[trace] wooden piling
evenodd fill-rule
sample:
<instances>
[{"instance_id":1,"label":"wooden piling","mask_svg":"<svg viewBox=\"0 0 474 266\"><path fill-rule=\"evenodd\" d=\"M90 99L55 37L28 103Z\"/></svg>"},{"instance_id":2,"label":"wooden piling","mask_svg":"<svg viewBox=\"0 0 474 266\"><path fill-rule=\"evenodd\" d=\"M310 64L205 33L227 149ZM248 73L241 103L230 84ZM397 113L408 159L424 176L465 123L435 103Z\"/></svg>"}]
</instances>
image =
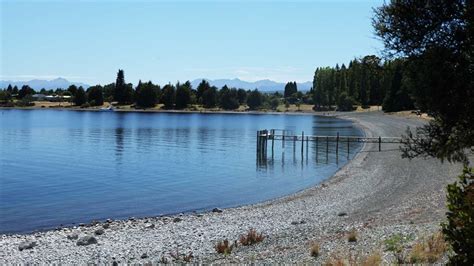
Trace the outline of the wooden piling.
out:
<instances>
[{"instance_id":1,"label":"wooden piling","mask_svg":"<svg viewBox=\"0 0 474 266\"><path fill-rule=\"evenodd\" d=\"M380 135L378 140L379 146L379 151L381 151L381 139Z\"/></svg>"},{"instance_id":2,"label":"wooden piling","mask_svg":"<svg viewBox=\"0 0 474 266\"><path fill-rule=\"evenodd\" d=\"M318 156L319 152L318 145L319 147L318 138L316 135L315 139L316 145L316 161L318 161Z\"/></svg>"},{"instance_id":3,"label":"wooden piling","mask_svg":"<svg viewBox=\"0 0 474 266\"><path fill-rule=\"evenodd\" d=\"M338 156L338 152L339 140L339 132L337 132L336 143L336 156Z\"/></svg>"},{"instance_id":4,"label":"wooden piling","mask_svg":"<svg viewBox=\"0 0 474 266\"><path fill-rule=\"evenodd\" d=\"M301 153L303 156L304 148L304 131L302 131L301 147Z\"/></svg>"},{"instance_id":5,"label":"wooden piling","mask_svg":"<svg viewBox=\"0 0 474 266\"><path fill-rule=\"evenodd\" d=\"M349 158L350 150L350 139L351 138L347 137L347 155Z\"/></svg>"},{"instance_id":6,"label":"wooden piling","mask_svg":"<svg viewBox=\"0 0 474 266\"><path fill-rule=\"evenodd\" d=\"M271 132L272 144L271 148L272 150L272 156L273 158L274 150L274 141L275 131L273 128Z\"/></svg>"},{"instance_id":7,"label":"wooden piling","mask_svg":"<svg viewBox=\"0 0 474 266\"><path fill-rule=\"evenodd\" d=\"M297 139L296 135L294 136L293 137L293 151L295 154L296 146L296 137Z\"/></svg>"}]
</instances>

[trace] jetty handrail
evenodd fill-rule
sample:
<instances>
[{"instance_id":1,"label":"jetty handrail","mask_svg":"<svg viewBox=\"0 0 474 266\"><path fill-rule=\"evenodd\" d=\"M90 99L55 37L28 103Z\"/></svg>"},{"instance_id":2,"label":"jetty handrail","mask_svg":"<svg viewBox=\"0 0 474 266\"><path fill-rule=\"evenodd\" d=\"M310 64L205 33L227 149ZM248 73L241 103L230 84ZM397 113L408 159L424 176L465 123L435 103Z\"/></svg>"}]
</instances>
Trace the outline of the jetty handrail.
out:
<instances>
[{"instance_id":1,"label":"jetty handrail","mask_svg":"<svg viewBox=\"0 0 474 266\"><path fill-rule=\"evenodd\" d=\"M376 137L360 136L341 136L338 131L336 135L305 135L304 131L302 131L300 136L299 134L294 134L292 130L276 129L272 129L268 130L257 130L257 153L265 157L266 153L268 140L271 140L271 148L273 154L274 144L275 141L281 141L283 149L285 146L285 142L293 142L293 151L295 151L296 146L296 142L301 142L301 154L304 150L304 144L306 141L306 149L308 149L308 144L311 140L316 142L316 150L318 147L318 142L321 141L326 143L326 152L329 152L329 142L336 142L336 156L339 152L339 143L347 143L347 152L349 155L350 147L350 143L378 143L378 150L381 151L382 143L402 144L404 140L400 137L384 137L380 136ZM288 132L293 134L284 134Z\"/></svg>"}]
</instances>

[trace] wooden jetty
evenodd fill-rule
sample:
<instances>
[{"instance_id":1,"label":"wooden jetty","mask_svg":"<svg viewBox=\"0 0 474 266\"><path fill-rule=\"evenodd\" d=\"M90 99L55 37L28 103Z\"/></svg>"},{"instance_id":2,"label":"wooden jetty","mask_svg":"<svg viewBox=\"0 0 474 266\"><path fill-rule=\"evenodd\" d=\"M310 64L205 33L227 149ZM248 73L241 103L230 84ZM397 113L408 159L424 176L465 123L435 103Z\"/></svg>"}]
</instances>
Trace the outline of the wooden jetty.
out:
<instances>
[{"instance_id":1,"label":"wooden jetty","mask_svg":"<svg viewBox=\"0 0 474 266\"><path fill-rule=\"evenodd\" d=\"M398 137L381 137L345 136L340 136L339 133L331 136L313 135L305 135L304 130L300 135L288 130L271 129L269 130L257 130L257 155L261 158L267 158L268 142L270 142L272 155L274 151L275 142L281 141L282 148L285 148L285 143L287 142L292 143L293 152L296 152L297 144L301 143L301 155L303 156L305 148L307 154L309 147L309 142L314 142L316 151L318 153L320 148L325 149L327 155L329 152L329 144L330 142L335 144L335 149L336 157L339 153L340 149L344 149L349 156L350 152L350 143L374 143L378 144L378 151L382 151L382 144L402 144L402 138Z\"/></svg>"}]
</instances>

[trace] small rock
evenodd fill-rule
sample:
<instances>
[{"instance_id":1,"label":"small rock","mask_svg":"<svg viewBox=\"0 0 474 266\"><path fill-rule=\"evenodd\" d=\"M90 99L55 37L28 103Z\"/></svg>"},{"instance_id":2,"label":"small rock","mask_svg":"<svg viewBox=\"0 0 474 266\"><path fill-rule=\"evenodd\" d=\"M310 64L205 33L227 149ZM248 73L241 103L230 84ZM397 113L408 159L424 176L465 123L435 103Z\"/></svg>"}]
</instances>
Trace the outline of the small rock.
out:
<instances>
[{"instance_id":1,"label":"small rock","mask_svg":"<svg viewBox=\"0 0 474 266\"><path fill-rule=\"evenodd\" d=\"M212 211L212 212L217 213L221 213L224 211L218 208L214 208Z\"/></svg>"},{"instance_id":2,"label":"small rock","mask_svg":"<svg viewBox=\"0 0 474 266\"><path fill-rule=\"evenodd\" d=\"M96 230L95 230L94 234L97 235L101 235L105 233L104 229L98 229Z\"/></svg>"},{"instance_id":3,"label":"small rock","mask_svg":"<svg viewBox=\"0 0 474 266\"><path fill-rule=\"evenodd\" d=\"M106 223L102 225L103 229L108 229L110 226L110 224L108 223Z\"/></svg>"},{"instance_id":4,"label":"small rock","mask_svg":"<svg viewBox=\"0 0 474 266\"><path fill-rule=\"evenodd\" d=\"M345 212L339 212L337 215L340 217L345 216L348 214Z\"/></svg>"},{"instance_id":5,"label":"small rock","mask_svg":"<svg viewBox=\"0 0 474 266\"><path fill-rule=\"evenodd\" d=\"M298 225L299 223L299 221L293 221L292 220L291 225Z\"/></svg>"},{"instance_id":6,"label":"small rock","mask_svg":"<svg viewBox=\"0 0 474 266\"><path fill-rule=\"evenodd\" d=\"M79 246L84 246L92 244L96 244L97 243L97 239L95 237L91 236L84 236L79 239L76 244Z\"/></svg>"},{"instance_id":7,"label":"small rock","mask_svg":"<svg viewBox=\"0 0 474 266\"><path fill-rule=\"evenodd\" d=\"M301 220L300 223L301 224L306 224L306 221L305 220Z\"/></svg>"},{"instance_id":8,"label":"small rock","mask_svg":"<svg viewBox=\"0 0 474 266\"><path fill-rule=\"evenodd\" d=\"M75 240L78 239L78 234L74 233L73 234L67 235L67 239L71 240Z\"/></svg>"},{"instance_id":9,"label":"small rock","mask_svg":"<svg viewBox=\"0 0 474 266\"><path fill-rule=\"evenodd\" d=\"M106 222L108 223L112 223L112 220L111 219L107 219Z\"/></svg>"},{"instance_id":10,"label":"small rock","mask_svg":"<svg viewBox=\"0 0 474 266\"><path fill-rule=\"evenodd\" d=\"M36 247L36 242L34 241L26 241L21 243L20 242L18 249L21 251L26 249L30 249L34 247L35 245Z\"/></svg>"},{"instance_id":11,"label":"small rock","mask_svg":"<svg viewBox=\"0 0 474 266\"><path fill-rule=\"evenodd\" d=\"M204 214L197 214L196 217L200 217L199 218L204 216L202 215Z\"/></svg>"},{"instance_id":12,"label":"small rock","mask_svg":"<svg viewBox=\"0 0 474 266\"><path fill-rule=\"evenodd\" d=\"M148 257L147 253L143 253L141 256L142 259L148 258Z\"/></svg>"},{"instance_id":13,"label":"small rock","mask_svg":"<svg viewBox=\"0 0 474 266\"><path fill-rule=\"evenodd\" d=\"M177 217L173 219L173 222L178 223L176 222L180 222L183 220L181 218Z\"/></svg>"},{"instance_id":14,"label":"small rock","mask_svg":"<svg viewBox=\"0 0 474 266\"><path fill-rule=\"evenodd\" d=\"M144 227L146 229L151 229L155 228L155 225L153 224L145 224Z\"/></svg>"}]
</instances>

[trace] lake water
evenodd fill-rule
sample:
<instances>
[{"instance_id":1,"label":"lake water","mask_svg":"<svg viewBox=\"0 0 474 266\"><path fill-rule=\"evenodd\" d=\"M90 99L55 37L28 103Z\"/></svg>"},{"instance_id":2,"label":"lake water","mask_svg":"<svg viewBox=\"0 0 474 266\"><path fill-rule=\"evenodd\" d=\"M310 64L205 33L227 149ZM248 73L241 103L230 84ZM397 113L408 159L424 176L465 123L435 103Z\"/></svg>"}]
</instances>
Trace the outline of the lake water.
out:
<instances>
[{"instance_id":1,"label":"lake water","mask_svg":"<svg viewBox=\"0 0 474 266\"><path fill-rule=\"evenodd\" d=\"M333 143L329 148L330 153L326 159L325 144L320 143L319 155L315 150L315 143L311 143L306 157L306 150L301 157L301 143L297 143L295 154L292 142L286 142L283 149L280 141L275 143L274 155L269 149L266 160L259 161L256 152L256 131L260 129L285 129L309 135L362 135L349 121L333 118L304 115L207 114L149 113L92 112L48 110L0 110L0 233L24 232L111 218L142 217L193 211L203 211L218 207L230 207L259 202L293 193L318 183L334 174L359 148L357 143L352 143L348 157L346 145L341 145L339 155L336 161Z\"/></svg>"}]
</instances>

